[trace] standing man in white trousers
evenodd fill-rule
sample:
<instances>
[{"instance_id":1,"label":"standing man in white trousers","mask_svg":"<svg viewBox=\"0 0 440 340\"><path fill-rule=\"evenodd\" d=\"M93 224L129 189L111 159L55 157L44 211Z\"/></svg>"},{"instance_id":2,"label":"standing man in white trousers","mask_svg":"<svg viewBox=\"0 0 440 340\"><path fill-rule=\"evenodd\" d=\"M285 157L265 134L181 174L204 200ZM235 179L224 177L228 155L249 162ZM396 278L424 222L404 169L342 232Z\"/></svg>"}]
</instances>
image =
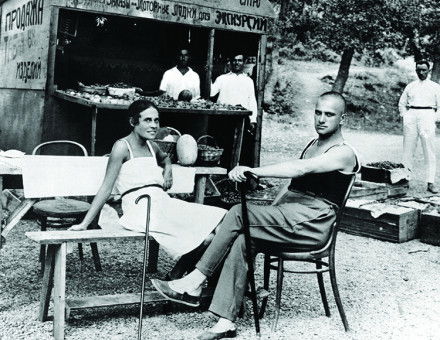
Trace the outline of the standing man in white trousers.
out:
<instances>
[{"instance_id":1,"label":"standing man in white trousers","mask_svg":"<svg viewBox=\"0 0 440 340\"><path fill-rule=\"evenodd\" d=\"M403 133L404 137L403 144L403 162L406 168L411 171L413 168L413 159L417 144L418 138L420 138L424 154L427 186L427 190L432 193L438 193L438 189L434 185L436 170L435 141L435 126L437 109L440 108L440 85L428 79L427 78L430 71L430 63L426 60L419 60L416 64L416 72L419 79L412 82L407 85L399 100L399 110L400 114L403 118Z\"/></svg>"}]
</instances>

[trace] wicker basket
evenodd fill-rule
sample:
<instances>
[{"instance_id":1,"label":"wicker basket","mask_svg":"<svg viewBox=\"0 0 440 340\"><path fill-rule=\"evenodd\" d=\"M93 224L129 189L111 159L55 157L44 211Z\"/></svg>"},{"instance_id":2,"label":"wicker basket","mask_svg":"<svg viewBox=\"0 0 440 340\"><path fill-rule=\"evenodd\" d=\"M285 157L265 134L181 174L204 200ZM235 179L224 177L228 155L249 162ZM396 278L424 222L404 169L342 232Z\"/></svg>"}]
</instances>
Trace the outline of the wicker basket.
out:
<instances>
[{"instance_id":1,"label":"wicker basket","mask_svg":"<svg viewBox=\"0 0 440 340\"><path fill-rule=\"evenodd\" d=\"M219 148L213 137L209 135L203 135L197 139L198 147L198 153L197 164L204 166L214 166L218 164L224 149ZM199 142L204 139L211 140L211 145Z\"/></svg>"},{"instance_id":2,"label":"wicker basket","mask_svg":"<svg viewBox=\"0 0 440 340\"><path fill-rule=\"evenodd\" d=\"M176 146L177 142L175 141L166 141L158 139L154 139L153 141L160 147L163 152L167 153L172 163L175 163L177 160ZM177 130L175 128L169 127L164 127L170 130L170 134L174 133L180 137L181 133Z\"/></svg>"}]
</instances>

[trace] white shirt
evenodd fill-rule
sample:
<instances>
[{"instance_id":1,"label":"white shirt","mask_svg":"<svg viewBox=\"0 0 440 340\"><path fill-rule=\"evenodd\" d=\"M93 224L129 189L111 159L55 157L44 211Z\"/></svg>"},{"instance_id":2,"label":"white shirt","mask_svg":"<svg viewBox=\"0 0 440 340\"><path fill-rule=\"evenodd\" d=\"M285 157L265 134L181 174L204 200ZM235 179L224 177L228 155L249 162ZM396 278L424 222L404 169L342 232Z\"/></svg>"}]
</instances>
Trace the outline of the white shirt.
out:
<instances>
[{"instance_id":1,"label":"white shirt","mask_svg":"<svg viewBox=\"0 0 440 340\"><path fill-rule=\"evenodd\" d=\"M437 83L428 79L422 81L418 79L408 84L405 88L400 98L399 103L399 112L402 117L408 110L408 106L432 107L440 109L440 84Z\"/></svg>"},{"instance_id":2,"label":"white shirt","mask_svg":"<svg viewBox=\"0 0 440 340\"><path fill-rule=\"evenodd\" d=\"M200 97L200 80L199 75L190 68L188 70L184 75L179 71L177 67L167 70L163 75L160 85L160 90L165 91L168 95L177 100L180 92L184 90L188 90L191 92L193 99Z\"/></svg>"},{"instance_id":3,"label":"white shirt","mask_svg":"<svg viewBox=\"0 0 440 340\"><path fill-rule=\"evenodd\" d=\"M256 122L257 116L257 104L256 100L253 80L248 75L244 73L237 74L230 71L229 73L219 76L211 87L211 96L215 96L219 92L218 102L221 103L233 105L241 105L252 112L252 116L250 118L251 122Z\"/></svg>"}]
</instances>

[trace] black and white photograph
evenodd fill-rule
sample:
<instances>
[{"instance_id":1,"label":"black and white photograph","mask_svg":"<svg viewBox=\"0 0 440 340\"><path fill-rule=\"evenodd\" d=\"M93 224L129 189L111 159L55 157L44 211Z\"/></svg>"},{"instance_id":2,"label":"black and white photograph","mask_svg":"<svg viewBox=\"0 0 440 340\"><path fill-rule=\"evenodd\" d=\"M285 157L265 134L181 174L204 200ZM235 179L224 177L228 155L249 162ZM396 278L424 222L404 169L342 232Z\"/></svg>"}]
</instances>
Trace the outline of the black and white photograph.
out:
<instances>
[{"instance_id":1,"label":"black and white photograph","mask_svg":"<svg viewBox=\"0 0 440 340\"><path fill-rule=\"evenodd\" d=\"M0 340L148 340L270 339L275 340L440 340L440 165L440 54L440 0L0 0Z\"/></svg>"}]
</instances>

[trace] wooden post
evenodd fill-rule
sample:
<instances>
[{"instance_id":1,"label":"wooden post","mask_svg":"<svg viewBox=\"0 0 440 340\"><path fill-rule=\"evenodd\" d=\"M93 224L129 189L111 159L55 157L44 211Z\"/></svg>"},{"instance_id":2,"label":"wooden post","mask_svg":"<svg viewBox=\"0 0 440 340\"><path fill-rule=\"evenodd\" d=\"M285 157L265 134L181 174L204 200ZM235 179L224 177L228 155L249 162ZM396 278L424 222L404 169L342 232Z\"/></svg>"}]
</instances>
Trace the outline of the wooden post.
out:
<instances>
[{"instance_id":1,"label":"wooden post","mask_svg":"<svg viewBox=\"0 0 440 340\"><path fill-rule=\"evenodd\" d=\"M237 165L239 164L240 160L242 146L243 140L245 121L245 119L242 115L243 118L237 119L236 125L234 131L233 143L232 150L232 156L230 164L230 169L232 169Z\"/></svg>"},{"instance_id":2,"label":"wooden post","mask_svg":"<svg viewBox=\"0 0 440 340\"><path fill-rule=\"evenodd\" d=\"M263 119L263 111L262 107L264 94L265 78L266 49L267 41L267 35L261 35L259 42L258 50L257 65L257 107L258 111L257 118L257 126L255 138L254 148L253 153L254 151L254 167L258 167L260 164L261 138L262 127Z\"/></svg>"},{"instance_id":3,"label":"wooden post","mask_svg":"<svg viewBox=\"0 0 440 340\"><path fill-rule=\"evenodd\" d=\"M54 314L53 333L55 340L64 340L65 316L65 309L66 303L65 299L66 281L66 243L61 244L56 246L55 255L54 283L53 295L54 305Z\"/></svg>"},{"instance_id":4,"label":"wooden post","mask_svg":"<svg viewBox=\"0 0 440 340\"><path fill-rule=\"evenodd\" d=\"M199 175L195 177L195 200L194 198L195 203L198 203L203 204L204 202L205 191L207 178L210 175Z\"/></svg>"},{"instance_id":5,"label":"wooden post","mask_svg":"<svg viewBox=\"0 0 440 340\"><path fill-rule=\"evenodd\" d=\"M47 94L52 95L54 91L54 82L55 64L56 54L57 40L57 36L59 13L59 8L51 5L51 15L49 31L49 45L47 70L46 91Z\"/></svg>"},{"instance_id":6,"label":"wooden post","mask_svg":"<svg viewBox=\"0 0 440 340\"><path fill-rule=\"evenodd\" d=\"M215 29L211 29L209 33L208 48L207 58L206 71L206 77L205 81L204 88L205 97L208 99L210 98L211 88L212 77L213 63L214 47L215 35Z\"/></svg>"},{"instance_id":7,"label":"wooden post","mask_svg":"<svg viewBox=\"0 0 440 340\"><path fill-rule=\"evenodd\" d=\"M39 318L40 321L43 322L48 320L48 312L50 300L53 284L54 268L55 254L56 246L52 245L48 246L47 254L45 260L44 273L42 283L42 288L40 297Z\"/></svg>"},{"instance_id":8,"label":"wooden post","mask_svg":"<svg viewBox=\"0 0 440 340\"><path fill-rule=\"evenodd\" d=\"M4 225L3 216L4 212L3 211L3 206L0 201L0 249L2 248L3 242L3 238L2 234L3 230L3 223ZM3 193L3 177L4 176L0 175L0 195L4 194ZM0 9L0 16L1 14L1 7Z\"/></svg>"},{"instance_id":9,"label":"wooden post","mask_svg":"<svg viewBox=\"0 0 440 340\"><path fill-rule=\"evenodd\" d=\"M95 156L96 132L97 118L98 112L98 108L96 105L92 107L91 127L91 141L90 154L91 156Z\"/></svg>"}]
</instances>

